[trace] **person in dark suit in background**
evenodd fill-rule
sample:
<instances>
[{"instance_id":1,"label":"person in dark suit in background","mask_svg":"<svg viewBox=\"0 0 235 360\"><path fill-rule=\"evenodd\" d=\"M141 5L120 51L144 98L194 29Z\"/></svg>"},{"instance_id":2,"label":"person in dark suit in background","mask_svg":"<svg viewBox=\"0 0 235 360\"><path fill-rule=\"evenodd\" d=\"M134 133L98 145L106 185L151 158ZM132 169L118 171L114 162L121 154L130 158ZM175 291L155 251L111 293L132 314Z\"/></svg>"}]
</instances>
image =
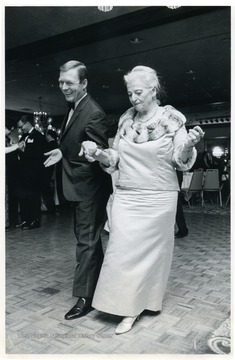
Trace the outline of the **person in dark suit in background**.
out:
<instances>
[{"instance_id":1,"label":"person in dark suit in background","mask_svg":"<svg viewBox=\"0 0 235 360\"><path fill-rule=\"evenodd\" d=\"M49 213L55 213L56 209L54 197L55 186L53 182L53 178L55 169L55 165L50 167L44 168L43 179L42 192L42 196L43 202L45 205ZM57 134L54 130L48 129L45 135L45 136L47 143L46 147L46 151L48 152L54 149L58 148L57 138Z\"/></svg>"},{"instance_id":2,"label":"person in dark suit in background","mask_svg":"<svg viewBox=\"0 0 235 360\"><path fill-rule=\"evenodd\" d=\"M178 230L175 235L175 238L180 238L184 237L188 235L188 229L186 223L184 214L182 204L181 192L179 190L178 195L177 204L176 221L177 227L178 225ZM179 186L181 191L181 188L183 180L183 172L181 171L176 170Z\"/></svg>"},{"instance_id":3,"label":"person in dark suit in background","mask_svg":"<svg viewBox=\"0 0 235 360\"><path fill-rule=\"evenodd\" d=\"M78 155L81 149L81 143L86 140L94 141L98 147L103 149L108 148L109 126L107 118L103 110L91 97L87 92L88 78L86 66L80 62L72 60L60 67L59 86L67 101L70 106L61 129L60 140L60 148L51 151L45 154L49 156L45 163L45 167L53 165L62 159L62 176L63 192L66 199L74 203L74 225L75 235L77 239L76 254L77 265L75 271L73 289L73 296L78 297L77 303L69 312L65 314L65 319L69 320L77 318L85 315L92 310L91 304L94 292L103 260L103 252L101 240L101 232L104 226L106 219L106 205L112 189L111 177L103 171L97 162L89 162L84 155L80 158Z\"/></svg>"},{"instance_id":4,"label":"person in dark suit in background","mask_svg":"<svg viewBox=\"0 0 235 360\"><path fill-rule=\"evenodd\" d=\"M22 140L24 141L24 146L19 148L20 165L19 168L19 188L20 212L21 222L17 225L24 230L26 230L37 228L41 226L41 181L44 169L43 164L45 158L44 153L46 149L46 141L44 135L34 128L34 122L33 115L29 114L21 117L17 124L18 128L23 132Z\"/></svg>"},{"instance_id":5,"label":"person in dark suit in background","mask_svg":"<svg viewBox=\"0 0 235 360\"><path fill-rule=\"evenodd\" d=\"M57 135L56 131L52 130L48 129L50 130L47 130L45 136L47 143L47 150L50 151L54 149L58 148Z\"/></svg>"}]
</instances>

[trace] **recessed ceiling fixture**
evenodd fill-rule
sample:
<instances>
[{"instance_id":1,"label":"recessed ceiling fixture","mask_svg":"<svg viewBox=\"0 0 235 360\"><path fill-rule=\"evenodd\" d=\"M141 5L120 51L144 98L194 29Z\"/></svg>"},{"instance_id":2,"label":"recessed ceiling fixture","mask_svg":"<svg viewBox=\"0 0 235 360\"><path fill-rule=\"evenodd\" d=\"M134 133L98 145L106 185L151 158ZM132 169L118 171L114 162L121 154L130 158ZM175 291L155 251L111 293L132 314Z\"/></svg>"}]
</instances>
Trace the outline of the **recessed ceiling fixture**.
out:
<instances>
[{"instance_id":1,"label":"recessed ceiling fixture","mask_svg":"<svg viewBox=\"0 0 235 360\"><path fill-rule=\"evenodd\" d=\"M191 75L195 73L195 71L191 69L190 69L186 71L186 74L190 74Z\"/></svg>"},{"instance_id":2,"label":"recessed ceiling fixture","mask_svg":"<svg viewBox=\"0 0 235 360\"><path fill-rule=\"evenodd\" d=\"M144 40L140 38L136 37L132 39L131 38L130 43L135 44L139 44L143 42Z\"/></svg>"},{"instance_id":3,"label":"recessed ceiling fixture","mask_svg":"<svg viewBox=\"0 0 235 360\"><path fill-rule=\"evenodd\" d=\"M19 110L25 111L29 111L32 112L33 110L29 108L23 108Z\"/></svg>"},{"instance_id":4,"label":"recessed ceiling fixture","mask_svg":"<svg viewBox=\"0 0 235 360\"><path fill-rule=\"evenodd\" d=\"M119 67L114 70L117 72L124 72L125 70Z\"/></svg>"},{"instance_id":5,"label":"recessed ceiling fixture","mask_svg":"<svg viewBox=\"0 0 235 360\"><path fill-rule=\"evenodd\" d=\"M181 7L182 6L167 6L168 8L174 10Z\"/></svg>"},{"instance_id":6,"label":"recessed ceiling fixture","mask_svg":"<svg viewBox=\"0 0 235 360\"><path fill-rule=\"evenodd\" d=\"M214 109L221 109L224 104L225 106L225 103L223 102L215 102L208 105Z\"/></svg>"},{"instance_id":7,"label":"recessed ceiling fixture","mask_svg":"<svg viewBox=\"0 0 235 360\"><path fill-rule=\"evenodd\" d=\"M109 85L105 84L104 83L101 87L104 89L108 89L109 87Z\"/></svg>"},{"instance_id":8,"label":"recessed ceiling fixture","mask_svg":"<svg viewBox=\"0 0 235 360\"><path fill-rule=\"evenodd\" d=\"M100 11L107 12L111 11L113 8L113 6L98 6L98 8Z\"/></svg>"}]
</instances>

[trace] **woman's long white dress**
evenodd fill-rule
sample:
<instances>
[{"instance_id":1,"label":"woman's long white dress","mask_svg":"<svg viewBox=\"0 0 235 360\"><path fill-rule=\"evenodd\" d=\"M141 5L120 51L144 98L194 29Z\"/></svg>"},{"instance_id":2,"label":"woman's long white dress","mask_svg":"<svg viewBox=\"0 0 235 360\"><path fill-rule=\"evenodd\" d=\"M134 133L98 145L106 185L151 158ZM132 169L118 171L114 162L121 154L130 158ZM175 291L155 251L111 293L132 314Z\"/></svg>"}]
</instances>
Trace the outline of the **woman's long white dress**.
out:
<instances>
[{"instance_id":1,"label":"woman's long white dress","mask_svg":"<svg viewBox=\"0 0 235 360\"><path fill-rule=\"evenodd\" d=\"M131 142L126 136L121 136L118 142L119 167L119 177L114 195L111 212L109 240L104 260L94 295L92 305L96 309L104 312L122 316L134 316L139 314L144 310L158 311L162 309L162 304L172 261L174 242L174 229L178 190L178 183L172 161L174 148L172 140L175 137L173 133L167 134L155 141L150 141L142 143ZM185 131L179 136L185 136ZM168 181L172 183L167 187Z\"/></svg>"}]
</instances>

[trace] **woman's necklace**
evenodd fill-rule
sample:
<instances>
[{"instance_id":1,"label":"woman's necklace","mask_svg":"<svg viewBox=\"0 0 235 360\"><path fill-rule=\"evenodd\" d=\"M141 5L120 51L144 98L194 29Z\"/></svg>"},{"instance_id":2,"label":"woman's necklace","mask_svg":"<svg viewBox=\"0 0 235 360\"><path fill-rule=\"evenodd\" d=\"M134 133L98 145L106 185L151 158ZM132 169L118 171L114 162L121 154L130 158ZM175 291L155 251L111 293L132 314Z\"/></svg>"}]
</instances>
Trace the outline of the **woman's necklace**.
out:
<instances>
[{"instance_id":1,"label":"woman's necklace","mask_svg":"<svg viewBox=\"0 0 235 360\"><path fill-rule=\"evenodd\" d=\"M155 107L154 105L154 108L146 115L141 118L139 116L139 112L137 113L135 117L132 125L131 126L134 131L139 135L136 136L140 136L141 133L147 129L147 123L155 116L158 111L159 107L157 106Z\"/></svg>"},{"instance_id":2,"label":"woman's necklace","mask_svg":"<svg viewBox=\"0 0 235 360\"><path fill-rule=\"evenodd\" d=\"M152 119L155 115L158 109L158 105L155 109L155 106L153 110L152 109L149 116L149 113L147 117L146 115L141 118L139 115L139 111L137 114L135 118L136 120L142 122L140 123L145 123Z\"/></svg>"}]
</instances>

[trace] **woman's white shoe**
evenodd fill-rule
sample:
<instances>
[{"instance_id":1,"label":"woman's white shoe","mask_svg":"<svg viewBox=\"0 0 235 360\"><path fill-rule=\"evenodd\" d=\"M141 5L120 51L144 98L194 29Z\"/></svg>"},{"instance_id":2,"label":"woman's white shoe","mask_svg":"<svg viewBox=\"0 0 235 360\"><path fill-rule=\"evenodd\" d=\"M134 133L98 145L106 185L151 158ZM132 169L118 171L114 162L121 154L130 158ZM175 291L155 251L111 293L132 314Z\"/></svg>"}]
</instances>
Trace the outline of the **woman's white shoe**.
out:
<instances>
[{"instance_id":1,"label":"woman's white shoe","mask_svg":"<svg viewBox=\"0 0 235 360\"><path fill-rule=\"evenodd\" d=\"M115 331L116 334L122 334L127 332L131 330L133 325L135 321L135 320L139 320L139 314L138 316L130 317L124 317L123 319L118 325Z\"/></svg>"}]
</instances>

